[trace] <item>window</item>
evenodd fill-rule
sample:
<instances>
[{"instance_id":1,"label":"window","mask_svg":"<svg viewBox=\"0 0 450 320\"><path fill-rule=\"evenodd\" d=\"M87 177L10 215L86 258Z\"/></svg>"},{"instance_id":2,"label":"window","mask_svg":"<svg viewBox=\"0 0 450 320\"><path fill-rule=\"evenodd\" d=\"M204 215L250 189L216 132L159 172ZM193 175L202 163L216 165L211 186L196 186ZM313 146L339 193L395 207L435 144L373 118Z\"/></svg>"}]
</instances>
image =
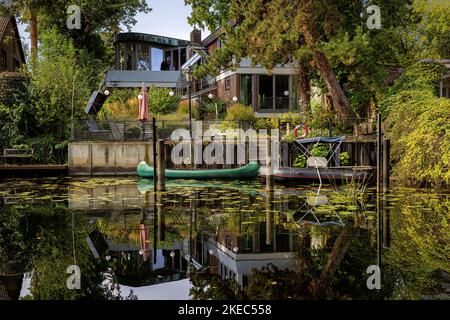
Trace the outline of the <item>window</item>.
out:
<instances>
[{"instance_id":1,"label":"window","mask_svg":"<svg viewBox=\"0 0 450 320\"><path fill-rule=\"evenodd\" d=\"M240 95L242 103L248 106L253 104L252 103L252 92L253 94L252 85L252 75L241 75L240 78L241 79L240 84Z\"/></svg>"},{"instance_id":2,"label":"window","mask_svg":"<svg viewBox=\"0 0 450 320\"><path fill-rule=\"evenodd\" d=\"M275 109L289 109L289 103L290 99L289 98L290 93L289 88L289 76L284 76L278 75L276 76L275 77Z\"/></svg>"},{"instance_id":3,"label":"window","mask_svg":"<svg viewBox=\"0 0 450 320\"><path fill-rule=\"evenodd\" d=\"M290 87L291 77L283 75L270 76L266 75L259 75L259 109L264 110L285 110L290 109L292 96L290 91Z\"/></svg>"},{"instance_id":4,"label":"window","mask_svg":"<svg viewBox=\"0 0 450 320\"><path fill-rule=\"evenodd\" d=\"M227 90L227 91L231 89L231 77L227 77L225 80L225 90Z\"/></svg>"},{"instance_id":5,"label":"window","mask_svg":"<svg viewBox=\"0 0 450 320\"><path fill-rule=\"evenodd\" d=\"M273 76L262 75L260 76L259 77L259 91L260 109L264 109L265 110L269 109L273 109Z\"/></svg>"},{"instance_id":6,"label":"window","mask_svg":"<svg viewBox=\"0 0 450 320\"><path fill-rule=\"evenodd\" d=\"M5 50L3 49L1 49L0 52L0 65L4 67L7 67L7 54Z\"/></svg>"}]
</instances>

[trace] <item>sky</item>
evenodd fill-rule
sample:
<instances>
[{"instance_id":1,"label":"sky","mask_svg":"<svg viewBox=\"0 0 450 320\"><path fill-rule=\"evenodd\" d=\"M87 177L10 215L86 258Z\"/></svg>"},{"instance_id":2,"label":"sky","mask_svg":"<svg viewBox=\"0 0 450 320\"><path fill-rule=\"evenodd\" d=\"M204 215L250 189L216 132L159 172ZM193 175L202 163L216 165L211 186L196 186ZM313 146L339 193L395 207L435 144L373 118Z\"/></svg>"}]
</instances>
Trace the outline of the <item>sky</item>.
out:
<instances>
[{"instance_id":1,"label":"sky","mask_svg":"<svg viewBox=\"0 0 450 320\"><path fill-rule=\"evenodd\" d=\"M188 24L187 19L191 12L191 8L185 5L183 0L147 0L147 2L153 10L148 14L138 14L135 19L139 22L130 31L154 34L182 39L189 40L192 27ZM29 37L25 30L26 26L20 24L20 30L21 36L25 38L25 42L29 44ZM208 36L207 32L204 36Z\"/></svg>"}]
</instances>

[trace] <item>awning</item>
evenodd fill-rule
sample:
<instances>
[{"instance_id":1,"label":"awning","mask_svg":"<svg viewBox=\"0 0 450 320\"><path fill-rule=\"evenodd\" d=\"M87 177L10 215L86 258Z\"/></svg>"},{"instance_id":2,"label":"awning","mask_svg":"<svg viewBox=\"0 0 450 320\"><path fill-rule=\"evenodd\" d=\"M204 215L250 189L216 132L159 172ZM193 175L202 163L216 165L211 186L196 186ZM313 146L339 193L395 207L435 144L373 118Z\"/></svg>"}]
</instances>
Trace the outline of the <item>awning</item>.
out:
<instances>
[{"instance_id":1,"label":"awning","mask_svg":"<svg viewBox=\"0 0 450 320\"><path fill-rule=\"evenodd\" d=\"M317 137L305 139L301 139L295 140L296 143L301 145L315 143L340 143L344 141L345 140L345 136L340 136L342 137Z\"/></svg>"}]
</instances>

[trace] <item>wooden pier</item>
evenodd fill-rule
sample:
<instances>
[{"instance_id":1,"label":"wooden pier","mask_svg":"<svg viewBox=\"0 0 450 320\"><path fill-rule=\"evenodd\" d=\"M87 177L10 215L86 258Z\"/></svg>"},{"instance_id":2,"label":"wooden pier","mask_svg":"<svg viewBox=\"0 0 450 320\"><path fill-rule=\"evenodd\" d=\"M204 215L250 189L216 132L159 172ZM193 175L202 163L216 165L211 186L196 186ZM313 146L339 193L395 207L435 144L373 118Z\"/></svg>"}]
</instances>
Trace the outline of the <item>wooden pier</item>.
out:
<instances>
[{"instance_id":1,"label":"wooden pier","mask_svg":"<svg viewBox=\"0 0 450 320\"><path fill-rule=\"evenodd\" d=\"M68 166L64 165L0 165L0 178L14 176L27 176L25 177L34 176L59 176L68 174Z\"/></svg>"}]
</instances>

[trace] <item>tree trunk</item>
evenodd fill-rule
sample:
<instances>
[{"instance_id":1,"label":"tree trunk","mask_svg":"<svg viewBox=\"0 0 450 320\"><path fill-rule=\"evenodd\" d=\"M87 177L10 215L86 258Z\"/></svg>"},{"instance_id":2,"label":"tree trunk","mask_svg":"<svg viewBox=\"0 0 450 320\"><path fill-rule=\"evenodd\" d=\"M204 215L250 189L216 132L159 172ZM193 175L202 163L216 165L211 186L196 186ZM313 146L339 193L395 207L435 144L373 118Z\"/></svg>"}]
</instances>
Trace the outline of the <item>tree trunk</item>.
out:
<instances>
[{"instance_id":1,"label":"tree trunk","mask_svg":"<svg viewBox=\"0 0 450 320\"><path fill-rule=\"evenodd\" d=\"M314 56L315 64L321 75L324 82L329 92L333 103L333 107L338 113L343 123L344 123L348 120L350 107L349 102L334 73L324 53L316 49L313 50Z\"/></svg>"},{"instance_id":2,"label":"tree trunk","mask_svg":"<svg viewBox=\"0 0 450 320\"><path fill-rule=\"evenodd\" d=\"M315 47L319 41L318 32L314 26L314 21L311 19L303 24L303 32L306 43L312 52L314 59L314 64L319 71L324 82L332 98L334 108L338 113L343 123L344 123L348 120L350 105L345 93L337 80L336 76L327 59L324 53Z\"/></svg>"},{"instance_id":3,"label":"tree trunk","mask_svg":"<svg viewBox=\"0 0 450 320\"><path fill-rule=\"evenodd\" d=\"M38 51L38 19L36 13L35 13L31 10L30 14L30 18L29 22L30 26L30 36L31 48L30 46L31 52L31 56L33 60L36 56Z\"/></svg>"},{"instance_id":4,"label":"tree trunk","mask_svg":"<svg viewBox=\"0 0 450 320\"><path fill-rule=\"evenodd\" d=\"M303 66L299 66L298 75L298 84L299 92L300 104L300 108L302 112L307 113L311 110L310 106L311 100L311 88L309 74L309 70L307 67Z\"/></svg>"},{"instance_id":5,"label":"tree trunk","mask_svg":"<svg viewBox=\"0 0 450 320\"><path fill-rule=\"evenodd\" d=\"M311 285L311 290L313 295L315 299L322 299L327 291L336 271L341 263L346 253L349 243L349 238L351 229L347 224L342 230L339 235L334 244L326 265L323 270L318 280L314 281Z\"/></svg>"}]
</instances>

